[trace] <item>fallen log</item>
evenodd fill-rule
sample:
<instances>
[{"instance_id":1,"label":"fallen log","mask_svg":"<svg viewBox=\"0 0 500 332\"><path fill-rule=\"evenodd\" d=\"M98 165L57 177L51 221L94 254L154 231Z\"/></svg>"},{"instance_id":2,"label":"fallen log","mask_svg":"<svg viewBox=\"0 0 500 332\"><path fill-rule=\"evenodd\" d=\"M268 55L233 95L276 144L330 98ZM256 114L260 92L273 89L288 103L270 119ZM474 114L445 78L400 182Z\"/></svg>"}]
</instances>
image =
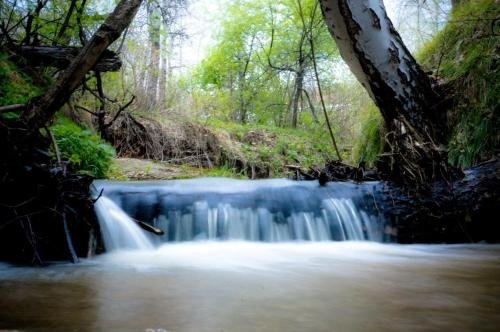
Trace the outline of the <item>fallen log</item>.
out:
<instances>
[{"instance_id":1,"label":"fallen log","mask_svg":"<svg viewBox=\"0 0 500 332\"><path fill-rule=\"evenodd\" d=\"M385 231L386 239L402 243L464 243L485 242L500 243L500 224L497 219L500 214L500 161L495 159L466 170L463 178L450 184L443 181L430 186L429 191L417 194L410 194L407 188L397 186L389 182L378 192L374 194L374 204L387 222Z\"/></svg>"},{"instance_id":2,"label":"fallen log","mask_svg":"<svg viewBox=\"0 0 500 332\"><path fill-rule=\"evenodd\" d=\"M18 52L19 55L25 59L32 66L42 66L53 67L61 69L66 69L74 58L81 52L82 48L76 47L43 46L22 46ZM93 70L101 72L117 71L121 68L122 63L117 53L109 50L105 50L93 69Z\"/></svg>"},{"instance_id":3,"label":"fallen log","mask_svg":"<svg viewBox=\"0 0 500 332\"><path fill-rule=\"evenodd\" d=\"M135 219L131 218L138 224L138 226L147 231L154 234L159 236L164 235L164 231L160 229L148 224L145 222Z\"/></svg>"}]
</instances>

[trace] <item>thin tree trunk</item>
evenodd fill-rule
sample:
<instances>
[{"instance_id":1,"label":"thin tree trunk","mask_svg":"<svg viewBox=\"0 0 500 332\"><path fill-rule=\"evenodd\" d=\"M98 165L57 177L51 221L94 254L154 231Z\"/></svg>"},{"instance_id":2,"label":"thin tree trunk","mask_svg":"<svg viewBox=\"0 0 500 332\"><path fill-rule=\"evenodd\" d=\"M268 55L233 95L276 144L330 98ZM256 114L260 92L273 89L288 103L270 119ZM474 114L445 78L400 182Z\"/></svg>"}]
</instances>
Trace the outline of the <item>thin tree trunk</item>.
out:
<instances>
[{"instance_id":1,"label":"thin tree trunk","mask_svg":"<svg viewBox=\"0 0 500 332\"><path fill-rule=\"evenodd\" d=\"M82 45L85 45L87 42L87 37L83 26L82 19L83 15L84 17L85 8L87 0L81 0L81 2L79 8L78 6L76 19L79 30L79 38Z\"/></svg>"},{"instance_id":2,"label":"thin tree trunk","mask_svg":"<svg viewBox=\"0 0 500 332\"><path fill-rule=\"evenodd\" d=\"M301 59L299 62L299 67L295 75L294 92L293 92L291 108L292 122L292 128L296 128L298 124L298 117L299 99L302 93L303 89L303 83L305 72L305 60Z\"/></svg>"},{"instance_id":3,"label":"thin tree trunk","mask_svg":"<svg viewBox=\"0 0 500 332\"><path fill-rule=\"evenodd\" d=\"M40 13L45 6L47 4L48 0L38 0L34 11L29 13L27 21L25 30L26 34L21 44L27 45L31 45L32 44L31 39L32 35L31 35L33 28L33 23L35 23L37 18L39 17ZM35 43L36 39L36 34L33 39L33 44Z\"/></svg>"},{"instance_id":4,"label":"thin tree trunk","mask_svg":"<svg viewBox=\"0 0 500 332\"><path fill-rule=\"evenodd\" d=\"M167 60L169 50L169 46L167 45L167 41L168 37L165 36L163 39L163 48L161 51L160 69L158 103L161 107L161 108L165 107L166 100L167 80L168 65Z\"/></svg>"},{"instance_id":5,"label":"thin tree trunk","mask_svg":"<svg viewBox=\"0 0 500 332\"><path fill-rule=\"evenodd\" d=\"M151 52L150 61L148 69L147 87L146 92L148 96L147 104L149 109L153 108L157 103L158 99L158 85L160 66L160 19L158 14L153 6L152 2L151 4L148 4L148 12L149 34L149 40L151 48Z\"/></svg>"},{"instance_id":6,"label":"thin tree trunk","mask_svg":"<svg viewBox=\"0 0 500 332\"><path fill-rule=\"evenodd\" d=\"M312 115L315 122L316 123L318 124L319 122L316 112L316 110L308 92L306 91L308 90L303 89L303 93L306 97L307 102Z\"/></svg>"},{"instance_id":7,"label":"thin tree trunk","mask_svg":"<svg viewBox=\"0 0 500 332\"><path fill-rule=\"evenodd\" d=\"M111 43L118 39L123 30L130 24L143 0L121 0L113 12L100 27L95 33L91 39L84 47L80 53L71 63L68 69L63 72L52 86L43 97L31 101L22 116L28 130L28 135L43 127L64 104L68 100L71 95L80 85L88 72L95 66L101 56Z\"/></svg>"},{"instance_id":8,"label":"thin tree trunk","mask_svg":"<svg viewBox=\"0 0 500 332\"><path fill-rule=\"evenodd\" d=\"M77 0L71 0L71 2L67 13L63 23L57 34L58 35L54 38L53 45L57 45L57 43L61 40L65 33L69 25L71 17L72 16L74 11L75 11L76 5Z\"/></svg>"}]
</instances>

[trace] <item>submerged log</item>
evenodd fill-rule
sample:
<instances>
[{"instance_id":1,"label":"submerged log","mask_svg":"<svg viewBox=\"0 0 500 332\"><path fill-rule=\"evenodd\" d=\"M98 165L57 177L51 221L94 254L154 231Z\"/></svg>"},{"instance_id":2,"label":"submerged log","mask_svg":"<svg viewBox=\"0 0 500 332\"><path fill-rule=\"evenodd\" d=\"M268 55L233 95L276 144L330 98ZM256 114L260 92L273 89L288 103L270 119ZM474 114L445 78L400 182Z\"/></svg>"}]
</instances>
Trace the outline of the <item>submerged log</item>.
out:
<instances>
[{"instance_id":1,"label":"submerged log","mask_svg":"<svg viewBox=\"0 0 500 332\"><path fill-rule=\"evenodd\" d=\"M66 69L74 58L81 52L82 48L74 47L44 46L22 46L20 49L19 55L26 59L31 66L42 66L53 67L61 69ZM101 72L117 71L121 68L122 63L117 53L106 49L100 58L93 68L93 70Z\"/></svg>"}]
</instances>

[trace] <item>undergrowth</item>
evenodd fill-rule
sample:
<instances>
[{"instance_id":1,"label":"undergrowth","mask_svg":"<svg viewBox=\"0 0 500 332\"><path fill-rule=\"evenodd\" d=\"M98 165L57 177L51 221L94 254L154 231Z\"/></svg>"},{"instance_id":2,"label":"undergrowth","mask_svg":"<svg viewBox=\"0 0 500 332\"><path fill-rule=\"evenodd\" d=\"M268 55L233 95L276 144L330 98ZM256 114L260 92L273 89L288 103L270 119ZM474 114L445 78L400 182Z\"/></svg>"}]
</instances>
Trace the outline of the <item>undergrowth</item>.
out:
<instances>
[{"instance_id":1,"label":"undergrowth","mask_svg":"<svg viewBox=\"0 0 500 332\"><path fill-rule=\"evenodd\" d=\"M372 103L359 113L359 124L356 130L356 137L350 161L357 165L363 164L369 167L373 166L381 153L383 152L384 146L384 121L377 107Z\"/></svg>"},{"instance_id":2,"label":"undergrowth","mask_svg":"<svg viewBox=\"0 0 500 332\"><path fill-rule=\"evenodd\" d=\"M322 132L316 131L260 125L245 125L212 120L208 123L209 127L216 132L227 134L223 144L227 156L231 159L231 155L241 158L251 166L253 165L258 168L266 168L269 172L270 177L286 176L290 171L289 166L296 166L306 169L315 166L323 166L328 159L335 155L333 148L328 139ZM222 165L226 169L230 169L232 165Z\"/></svg>"},{"instance_id":3,"label":"undergrowth","mask_svg":"<svg viewBox=\"0 0 500 332\"><path fill-rule=\"evenodd\" d=\"M112 164L115 153L114 148L104 141L97 135L86 129L84 129L67 119L63 118L59 118L55 124L49 128L53 134L62 159L67 160L74 169L81 173L89 175L98 178L105 178Z\"/></svg>"},{"instance_id":4,"label":"undergrowth","mask_svg":"<svg viewBox=\"0 0 500 332\"><path fill-rule=\"evenodd\" d=\"M12 61L11 61L6 53L0 52L0 105L4 105L23 104L29 101L33 97L40 95L43 91L43 87L33 82L33 78L22 70ZM18 114L13 112L3 114L3 116L9 118L18 117Z\"/></svg>"},{"instance_id":5,"label":"undergrowth","mask_svg":"<svg viewBox=\"0 0 500 332\"><path fill-rule=\"evenodd\" d=\"M471 166L483 160L493 157L499 150L499 137L498 100L500 100L499 53L500 44L499 39L499 27L500 7L496 0L467 1L453 12L447 25L417 56L427 70L433 70L435 75L446 82L454 96L452 109L449 115L450 134L449 139L449 160L452 164L463 167Z\"/></svg>"}]
</instances>

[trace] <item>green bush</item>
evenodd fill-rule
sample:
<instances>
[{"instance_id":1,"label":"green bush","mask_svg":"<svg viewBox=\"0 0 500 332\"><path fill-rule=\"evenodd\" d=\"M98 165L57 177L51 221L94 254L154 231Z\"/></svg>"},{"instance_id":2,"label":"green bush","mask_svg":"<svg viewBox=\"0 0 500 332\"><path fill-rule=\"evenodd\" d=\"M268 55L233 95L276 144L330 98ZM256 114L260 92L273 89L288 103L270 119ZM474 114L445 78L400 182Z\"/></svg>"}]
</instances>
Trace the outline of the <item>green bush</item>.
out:
<instances>
[{"instance_id":1,"label":"green bush","mask_svg":"<svg viewBox=\"0 0 500 332\"><path fill-rule=\"evenodd\" d=\"M67 119L58 119L57 123L50 128L54 136L62 158L69 161L71 166L83 174L87 174L96 178L105 178L115 156L115 151L113 147L108 144L97 135L93 133L89 130L83 129L74 123Z\"/></svg>"}]
</instances>

